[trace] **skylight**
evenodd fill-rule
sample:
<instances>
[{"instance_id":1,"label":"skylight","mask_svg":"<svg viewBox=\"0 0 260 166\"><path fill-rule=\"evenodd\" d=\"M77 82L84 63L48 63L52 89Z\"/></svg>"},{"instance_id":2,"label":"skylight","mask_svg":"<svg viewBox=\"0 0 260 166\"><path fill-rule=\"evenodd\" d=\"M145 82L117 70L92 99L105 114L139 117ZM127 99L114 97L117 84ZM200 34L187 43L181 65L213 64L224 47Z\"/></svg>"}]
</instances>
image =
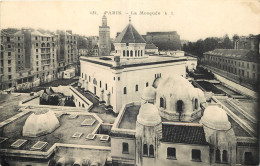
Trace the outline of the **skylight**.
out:
<instances>
[{"instance_id":1,"label":"skylight","mask_svg":"<svg viewBox=\"0 0 260 166\"><path fill-rule=\"evenodd\" d=\"M84 134L81 132L75 132L72 137L75 138L79 138Z\"/></svg>"},{"instance_id":2,"label":"skylight","mask_svg":"<svg viewBox=\"0 0 260 166\"><path fill-rule=\"evenodd\" d=\"M87 135L86 139L92 140L95 139L96 134L95 136L95 134L91 134L91 133Z\"/></svg>"},{"instance_id":3,"label":"skylight","mask_svg":"<svg viewBox=\"0 0 260 166\"><path fill-rule=\"evenodd\" d=\"M39 141L31 147L31 150L41 150L46 146L47 146L48 143L47 142Z\"/></svg>"},{"instance_id":4,"label":"skylight","mask_svg":"<svg viewBox=\"0 0 260 166\"><path fill-rule=\"evenodd\" d=\"M80 124L83 126L92 126L95 122L97 120L93 119L86 119Z\"/></svg>"},{"instance_id":5,"label":"skylight","mask_svg":"<svg viewBox=\"0 0 260 166\"><path fill-rule=\"evenodd\" d=\"M71 114L69 117L69 119L75 119L79 116L76 114Z\"/></svg>"},{"instance_id":6,"label":"skylight","mask_svg":"<svg viewBox=\"0 0 260 166\"><path fill-rule=\"evenodd\" d=\"M23 144L27 142L28 141L23 139L20 139L16 140L13 144L12 142L11 147L18 148L22 146Z\"/></svg>"},{"instance_id":7,"label":"skylight","mask_svg":"<svg viewBox=\"0 0 260 166\"><path fill-rule=\"evenodd\" d=\"M8 139L9 138L0 137L0 143L1 143Z\"/></svg>"},{"instance_id":8,"label":"skylight","mask_svg":"<svg viewBox=\"0 0 260 166\"><path fill-rule=\"evenodd\" d=\"M107 135L103 135L100 139L100 141L108 141L109 140L109 136Z\"/></svg>"}]
</instances>

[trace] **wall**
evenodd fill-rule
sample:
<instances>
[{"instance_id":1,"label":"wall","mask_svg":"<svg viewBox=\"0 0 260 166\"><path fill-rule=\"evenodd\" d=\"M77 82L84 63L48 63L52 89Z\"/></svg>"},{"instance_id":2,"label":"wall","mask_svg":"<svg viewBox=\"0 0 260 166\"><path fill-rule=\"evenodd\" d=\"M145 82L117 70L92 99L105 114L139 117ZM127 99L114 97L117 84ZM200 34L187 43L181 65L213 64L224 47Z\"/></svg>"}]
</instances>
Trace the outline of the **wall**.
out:
<instances>
[{"instance_id":1,"label":"wall","mask_svg":"<svg viewBox=\"0 0 260 166\"><path fill-rule=\"evenodd\" d=\"M245 164L245 152L251 152L253 156L253 161L254 163L258 163L259 161L259 149L257 147L253 146L249 147L251 146L237 146L237 164Z\"/></svg>"},{"instance_id":2,"label":"wall","mask_svg":"<svg viewBox=\"0 0 260 166\"><path fill-rule=\"evenodd\" d=\"M179 144L165 143L161 142L161 143L158 150L159 150L158 155L159 153L158 162L162 165L175 165L173 164L180 165L209 165L210 161L209 152L209 146L198 145L186 144ZM201 162L192 161L192 149L197 149L201 151ZM167 148L170 147L176 148L176 160L171 159L167 159Z\"/></svg>"},{"instance_id":3,"label":"wall","mask_svg":"<svg viewBox=\"0 0 260 166\"><path fill-rule=\"evenodd\" d=\"M114 159L112 160L117 159L123 162L127 162L132 163L135 161L135 141L134 137L133 139L121 137L111 137L111 157ZM123 142L128 143L129 153L127 154L122 153L123 147L122 147Z\"/></svg>"}]
</instances>

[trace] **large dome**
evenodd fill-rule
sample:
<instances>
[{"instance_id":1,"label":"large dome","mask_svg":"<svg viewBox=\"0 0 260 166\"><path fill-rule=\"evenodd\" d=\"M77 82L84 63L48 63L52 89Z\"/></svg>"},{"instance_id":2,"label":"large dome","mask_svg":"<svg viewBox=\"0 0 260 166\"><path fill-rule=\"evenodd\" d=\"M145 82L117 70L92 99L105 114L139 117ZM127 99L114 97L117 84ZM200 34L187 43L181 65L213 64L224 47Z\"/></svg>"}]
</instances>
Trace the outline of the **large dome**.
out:
<instances>
[{"instance_id":1,"label":"large dome","mask_svg":"<svg viewBox=\"0 0 260 166\"><path fill-rule=\"evenodd\" d=\"M229 130L231 127L231 125L228 119L228 117L225 111L217 106L209 106L205 109L204 114L199 122L206 126L212 129L219 130Z\"/></svg>"},{"instance_id":2,"label":"large dome","mask_svg":"<svg viewBox=\"0 0 260 166\"><path fill-rule=\"evenodd\" d=\"M137 122L143 125L148 126L154 126L160 123L161 123L161 118L158 111L157 107L155 105L148 103L141 105L138 116L137 117Z\"/></svg>"},{"instance_id":3,"label":"large dome","mask_svg":"<svg viewBox=\"0 0 260 166\"><path fill-rule=\"evenodd\" d=\"M196 96L197 96L197 93L191 83L186 79L178 75L173 75L173 76L165 78L160 81L158 86L157 89L157 93L169 94L170 92L170 96L174 97L177 99L191 99Z\"/></svg>"},{"instance_id":4,"label":"large dome","mask_svg":"<svg viewBox=\"0 0 260 166\"><path fill-rule=\"evenodd\" d=\"M155 100L156 96L156 91L153 87L149 86L150 87L145 87L142 94L142 99L146 101L148 101Z\"/></svg>"},{"instance_id":5,"label":"large dome","mask_svg":"<svg viewBox=\"0 0 260 166\"><path fill-rule=\"evenodd\" d=\"M23 136L32 137L36 137L47 134L53 132L56 128L60 126L59 122L57 118L53 112L48 110L41 110L43 111L38 111L31 114L27 119L23 127Z\"/></svg>"}]
</instances>

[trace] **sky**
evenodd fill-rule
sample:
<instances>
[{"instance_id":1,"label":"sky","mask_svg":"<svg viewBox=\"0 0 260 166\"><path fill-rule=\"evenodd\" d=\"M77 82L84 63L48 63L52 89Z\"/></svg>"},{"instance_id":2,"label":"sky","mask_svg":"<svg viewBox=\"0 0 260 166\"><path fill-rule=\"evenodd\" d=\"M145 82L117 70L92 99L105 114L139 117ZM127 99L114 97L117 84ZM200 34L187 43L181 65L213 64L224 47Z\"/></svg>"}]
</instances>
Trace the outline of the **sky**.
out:
<instances>
[{"instance_id":1,"label":"sky","mask_svg":"<svg viewBox=\"0 0 260 166\"><path fill-rule=\"evenodd\" d=\"M177 31L182 40L194 41L208 37L221 37L227 34L231 37L235 34L241 35L256 34L260 34L260 0L170 0L88 0L66 1L55 1L51 0L43 1L18 1L10 0L1 2L0 21L1 28L39 28L53 31L58 30L71 30L77 34L89 36L93 36L98 35L102 17L106 11L107 18L111 33L110 34L111 38L115 37L117 32L121 32L129 21L129 15L131 15L131 22L140 34L144 35L146 32L169 31Z\"/></svg>"}]
</instances>

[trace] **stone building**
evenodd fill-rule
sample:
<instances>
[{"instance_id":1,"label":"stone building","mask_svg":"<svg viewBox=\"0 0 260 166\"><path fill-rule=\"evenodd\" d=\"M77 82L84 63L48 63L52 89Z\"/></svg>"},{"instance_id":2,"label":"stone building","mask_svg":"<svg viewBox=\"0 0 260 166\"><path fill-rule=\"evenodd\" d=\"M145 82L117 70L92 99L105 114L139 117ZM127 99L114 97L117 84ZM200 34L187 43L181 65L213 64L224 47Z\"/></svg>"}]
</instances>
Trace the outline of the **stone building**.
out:
<instances>
[{"instance_id":1,"label":"stone building","mask_svg":"<svg viewBox=\"0 0 260 166\"><path fill-rule=\"evenodd\" d=\"M5 32L1 32L1 41L0 39L1 46L0 65L0 89L7 89L12 87L15 86L16 82L16 54L15 43L13 34L12 34Z\"/></svg>"},{"instance_id":2,"label":"stone building","mask_svg":"<svg viewBox=\"0 0 260 166\"><path fill-rule=\"evenodd\" d=\"M178 35L176 31L170 31L168 32L147 32L145 36L145 39L147 43L153 43L157 46L159 50L181 50L181 43L180 36Z\"/></svg>"},{"instance_id":3,"label":"stone building","mask_svg":"<svg viewBox=\"0 0 260 166\"><path fill-rule=\"evenodd\" d=\"M150 56L145 53L145 41L130 22L115 40L114 44L115 46L115 56L95 57L81 57L80 61L81 65L81 73L80 82L85 90L86 91L93 94L99 98L100 102L105 102L106 106L112 108L115 113L118 113L122 106L126 103L140 100L141 95L140 90L149 85L152 85L155 79L162 76L166 76L173 74L185 76L185 70L186 58L184 57Z\"/></svg>"},{"instance_id":4,"label":"stone building","mask_svg":"<svg viewBox=\"0 0 260 166\"><path fill-rule=\"evenodd\" d=\"M76 68L76 70L78 69L78 65L79 59L77 51L77 36L74 34L73 34L71 30L66 30L68 31L57 31L55 37L56 35L57 41L57 66L57 74L58 78L62 78L63 76L63 71L70 68Z\"/></svg>"},{"instance_id":5,"label":"stone building","mask_svg":"<svg viewBox=\"0 0 260 166\"><path fill-rule=\"evenodd\" d=\"M107 24L107 19L105 15L102 18L102 26L99 26L99 56L106 56L110 55L111 48L110 37L110 28Z\"/></svg>"}]
</instances>

